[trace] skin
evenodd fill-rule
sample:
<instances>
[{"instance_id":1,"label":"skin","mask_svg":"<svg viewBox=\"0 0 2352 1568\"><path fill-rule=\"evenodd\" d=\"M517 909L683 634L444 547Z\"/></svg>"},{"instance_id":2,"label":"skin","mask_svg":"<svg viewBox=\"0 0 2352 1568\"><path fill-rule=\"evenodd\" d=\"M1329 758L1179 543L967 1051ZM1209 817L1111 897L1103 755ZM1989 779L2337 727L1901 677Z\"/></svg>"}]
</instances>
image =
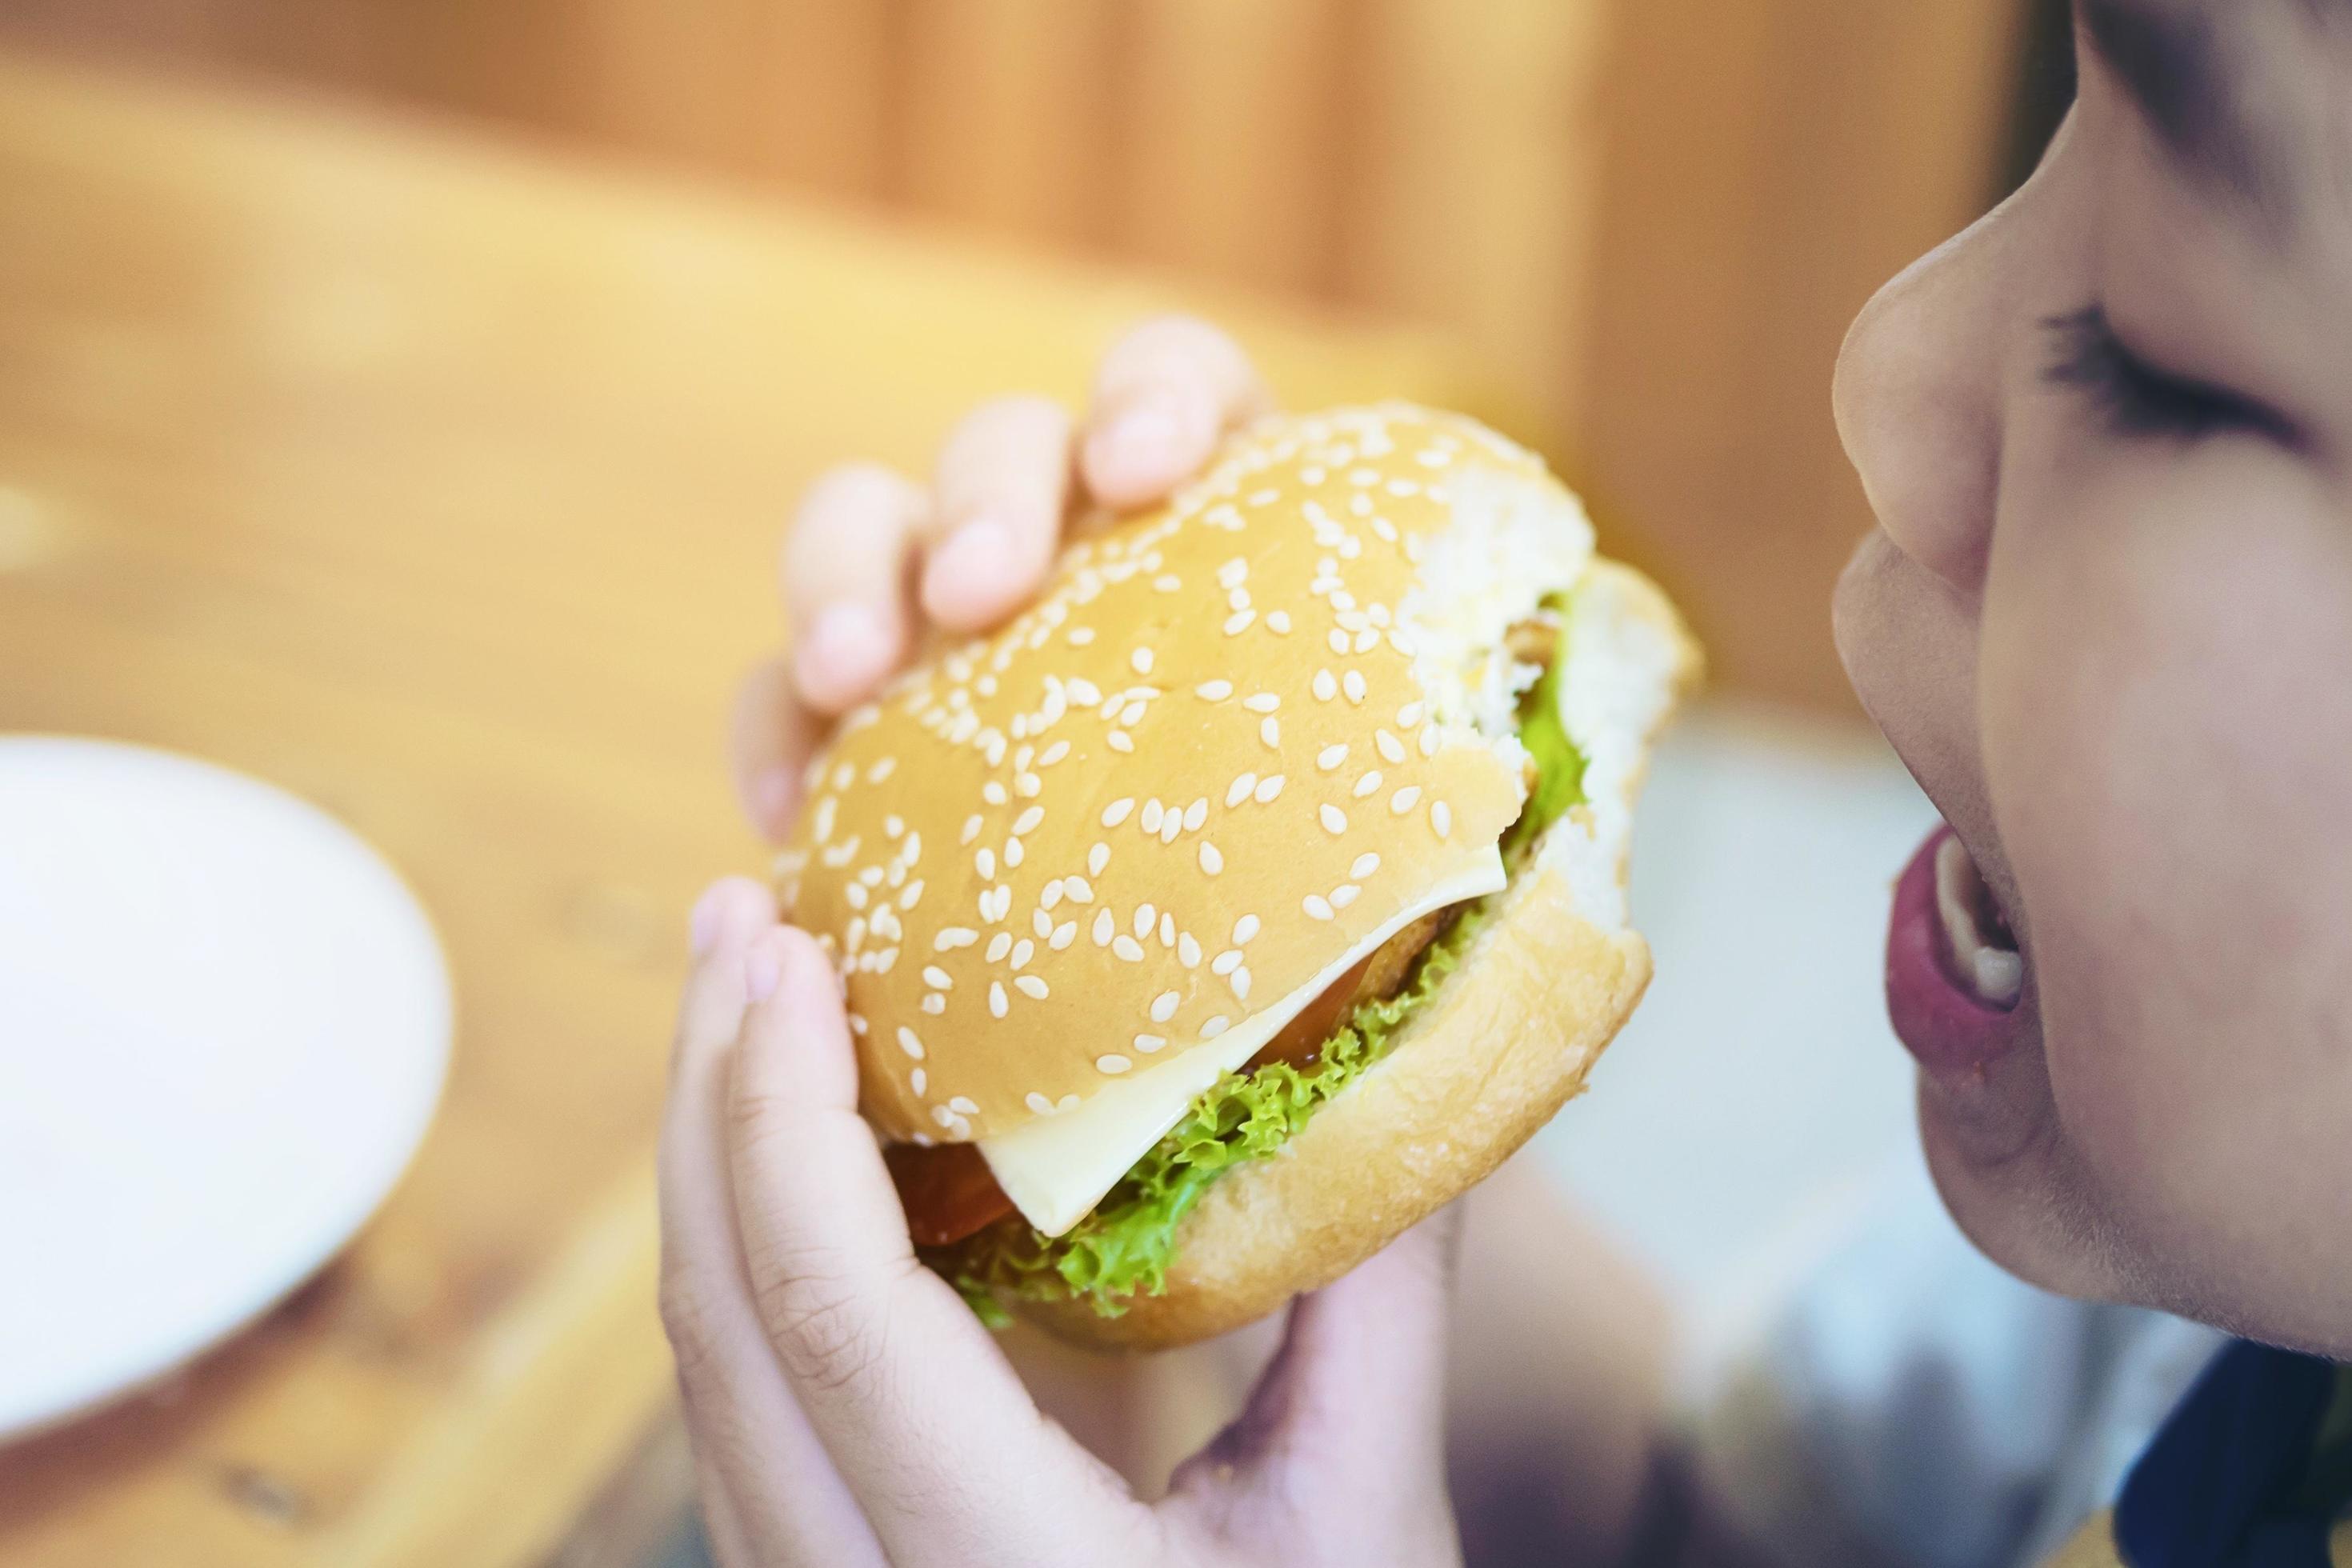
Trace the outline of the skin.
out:
<instances>
[{"instance_id":1,"label":"skin","mask_svg":"<svg viewBox=\"0 0 2352 1568\"><path fill-rule=\"evenodd\" d=\"M2336 0L2137 0L2206 22L2254 115L2263 156L2231 180L2185 171L2094 48L2084 48L2081 103L2034 179L2009 203L1890 284L1858 320L1837 368L1837 421L1879 520L1838 587L1835 628L1856 692L1978 861L2028 961L2025 994L1985 1069L1921 1079L1920 1121L1934 1173L1956 1218L1991 1257L2031 1280L2077 1297L2139 1301L2332 1356L2352 1348L2352 17ZM1296 1309L1245 1412L1151 1504L1048 1418L950 1290L916 1266L873 1140L855 1113L851 1052L830 973L752 883L725 882L699 905L663 1154L665 1296L715 1545L725 1563L957 1562L1446 1563L1458 1552L1444 1478L1449 1234L1435 1224ZM1143 325L1109 353L1083 419L1031 398L984 405L949 435L929 483L872 468L840 469L811 489L784 547L792 648L746 681L733 745L746 809L773 835L796 809L800 763L831 721L908 658L927 622L961 633L995 624L1034 590L1066 519L1086 501L1129 507L1162 496L1265 399L1239 349L1200 321ZM1605 1563L1628 1542L1664 1427L1658 1295L1549 1200L1503 1180L1473 1205L1475 1280L1452 1341L1476 1414L1456 1470L1493 1476L1500 1446L1564 1482L1538 1507L1556 1556ZM2099 304L2140 360L2261 405L2265 419L2190 436L2131 431L2084 388L2053 383L2050 319ZM1681 1497L1696 1559L1737 1561L1704 1498ZM1541 1232L1562 1245L1534 1250L1491 1239Z\"/></svg>"}]
</instances>

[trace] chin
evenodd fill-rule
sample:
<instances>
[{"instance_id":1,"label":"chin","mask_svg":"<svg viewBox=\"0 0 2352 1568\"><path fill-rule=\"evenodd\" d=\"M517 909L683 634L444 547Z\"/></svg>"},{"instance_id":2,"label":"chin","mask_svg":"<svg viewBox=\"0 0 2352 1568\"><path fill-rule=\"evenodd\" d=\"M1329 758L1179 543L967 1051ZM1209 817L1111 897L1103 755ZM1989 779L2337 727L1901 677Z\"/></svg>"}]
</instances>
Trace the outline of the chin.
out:
<instances>
[{"instance_id":1,"label":"chin","mask_svg":"<svg viewBox=\"0 0 2352 1568\"><path fill-rule=\"evenodd\" d=\"M1969 1240L2000 1268L2029 1284L2069 1298L2160 1305L2130 1285L2130 1270L2116 1268L2117 1238L2083 1178L2083 1172L2053 1114L2036 1117L2030 1127L2010 1127L1998 1143L1988 1139L1979 1108L1957 1104L1951 1092L1923 1076L1917 1098L1918 1124L1928 1170L1947 1210Z\"/></svg>"}]
</instances>

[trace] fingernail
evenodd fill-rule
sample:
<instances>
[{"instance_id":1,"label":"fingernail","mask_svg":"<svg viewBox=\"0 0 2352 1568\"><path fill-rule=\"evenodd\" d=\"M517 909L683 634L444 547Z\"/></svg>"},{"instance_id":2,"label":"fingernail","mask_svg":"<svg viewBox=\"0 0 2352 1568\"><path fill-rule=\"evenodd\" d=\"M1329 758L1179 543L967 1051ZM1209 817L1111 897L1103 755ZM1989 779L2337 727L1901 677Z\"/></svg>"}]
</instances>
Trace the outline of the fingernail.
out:
<instances>
[{"instance_id":1,"label":"fingernail","mask_svg":"<svg viewBox=\"0 0 2352 1568\"><path fill-rule=\"evenodd\" d=\"M779 945L773 939L756 943L746 955L746 989L749 1001L753 1005L762 1004L774 994L781 984L783 968L783 956Z\"/></svg>"},{"instance_id":2,"label":"fingernail","mask_svg":"<svg viewBox=\"0 0 2352 1568\"><path fill-rule=\"evenodd\" d=\"M694 905L689 919L690 947L693 956L698 959L705 957L715 949L720 933L725 895L725 884L718 883L706 889Z\"/></svg>"},{"instance_id":3,"label":"fingernail","mask_svg":"<svg viewBox=\"0 0 2352 1568\"><path fill-rule=\"evenodd\" d=\"M891 658L890 637L879 614L869 605L838 604L826 608L810 626L798 649L797 667L803 679L813 676L825 687L835 690L861 686L880 673Z\"/></svg>"},{"instance_id":4,"label":"fingernail","mask_svg":"<svg viewBox=\"0 0 2352 1568\"><path fill-rule=\"evenodd\" d=\"M1097 478L1127 482L1157 479L1176 460L1187 433L1187 420L1171 400L1162 396L1145 396L1119 412L1095 432L1088 441L1088 456Z\"/></svg>"}]
</instances>

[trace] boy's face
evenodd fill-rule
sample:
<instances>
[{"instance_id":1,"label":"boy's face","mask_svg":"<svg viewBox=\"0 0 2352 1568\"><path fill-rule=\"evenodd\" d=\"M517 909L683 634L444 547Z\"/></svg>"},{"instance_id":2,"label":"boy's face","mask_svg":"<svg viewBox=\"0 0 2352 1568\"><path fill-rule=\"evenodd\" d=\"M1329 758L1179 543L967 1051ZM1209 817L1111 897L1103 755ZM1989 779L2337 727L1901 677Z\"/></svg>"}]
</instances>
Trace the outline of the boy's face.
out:
<instances>
[{"instance_id":1,"label":"boy's face","mask_svg":"<svg viewBox=\"0 0 2352 1568\"><path fill-rule=\"evenodd\" d=\"M2080 102L2033 181L2003 207L1891 284L1856 322L1839 367L1839 424L1882 525L1858 551L1837 595L1838 638L1856 689L1980 868L1991 902L1968 916L1975 879L1948 854L1940 906L1927 866L1899 904L1890 941L1890 997L1899 1029L1921 1061L1921 1117L1931 1165L1957 1218L1990 1254L2032 1280L2072 1294L2135 1300L2317 1350L2352 1353L2352 0L2083 0Z\"/></svg>"}]
</instances>

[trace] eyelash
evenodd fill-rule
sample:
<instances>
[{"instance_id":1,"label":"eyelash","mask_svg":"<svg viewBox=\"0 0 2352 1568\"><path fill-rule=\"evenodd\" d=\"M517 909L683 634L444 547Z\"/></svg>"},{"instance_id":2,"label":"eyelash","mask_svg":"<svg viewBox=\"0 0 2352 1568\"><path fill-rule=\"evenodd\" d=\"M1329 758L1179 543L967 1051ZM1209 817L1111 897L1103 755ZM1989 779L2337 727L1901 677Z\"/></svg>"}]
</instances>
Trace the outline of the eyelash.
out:
<instances>
[{"instance_id":1,"label":"eyelash","mask_svg":"<svg viewBox=\"0 0 2352 1568\"><path fill-rule=\"evenodd\" d=\"M2052 342L2052 357L2042 375L2049 384L2074 388L2084 395L2116 435L2126 437L2166 438L2190 444L2221 433L2252 433L2294 444L2296 433L2288 422L2259 403L2226 389L2158 370L2131 351L2113 331L2103 308L2095 304L2072 313L2050 318L2042 323Z\"/></svg>"}]
</instances>

